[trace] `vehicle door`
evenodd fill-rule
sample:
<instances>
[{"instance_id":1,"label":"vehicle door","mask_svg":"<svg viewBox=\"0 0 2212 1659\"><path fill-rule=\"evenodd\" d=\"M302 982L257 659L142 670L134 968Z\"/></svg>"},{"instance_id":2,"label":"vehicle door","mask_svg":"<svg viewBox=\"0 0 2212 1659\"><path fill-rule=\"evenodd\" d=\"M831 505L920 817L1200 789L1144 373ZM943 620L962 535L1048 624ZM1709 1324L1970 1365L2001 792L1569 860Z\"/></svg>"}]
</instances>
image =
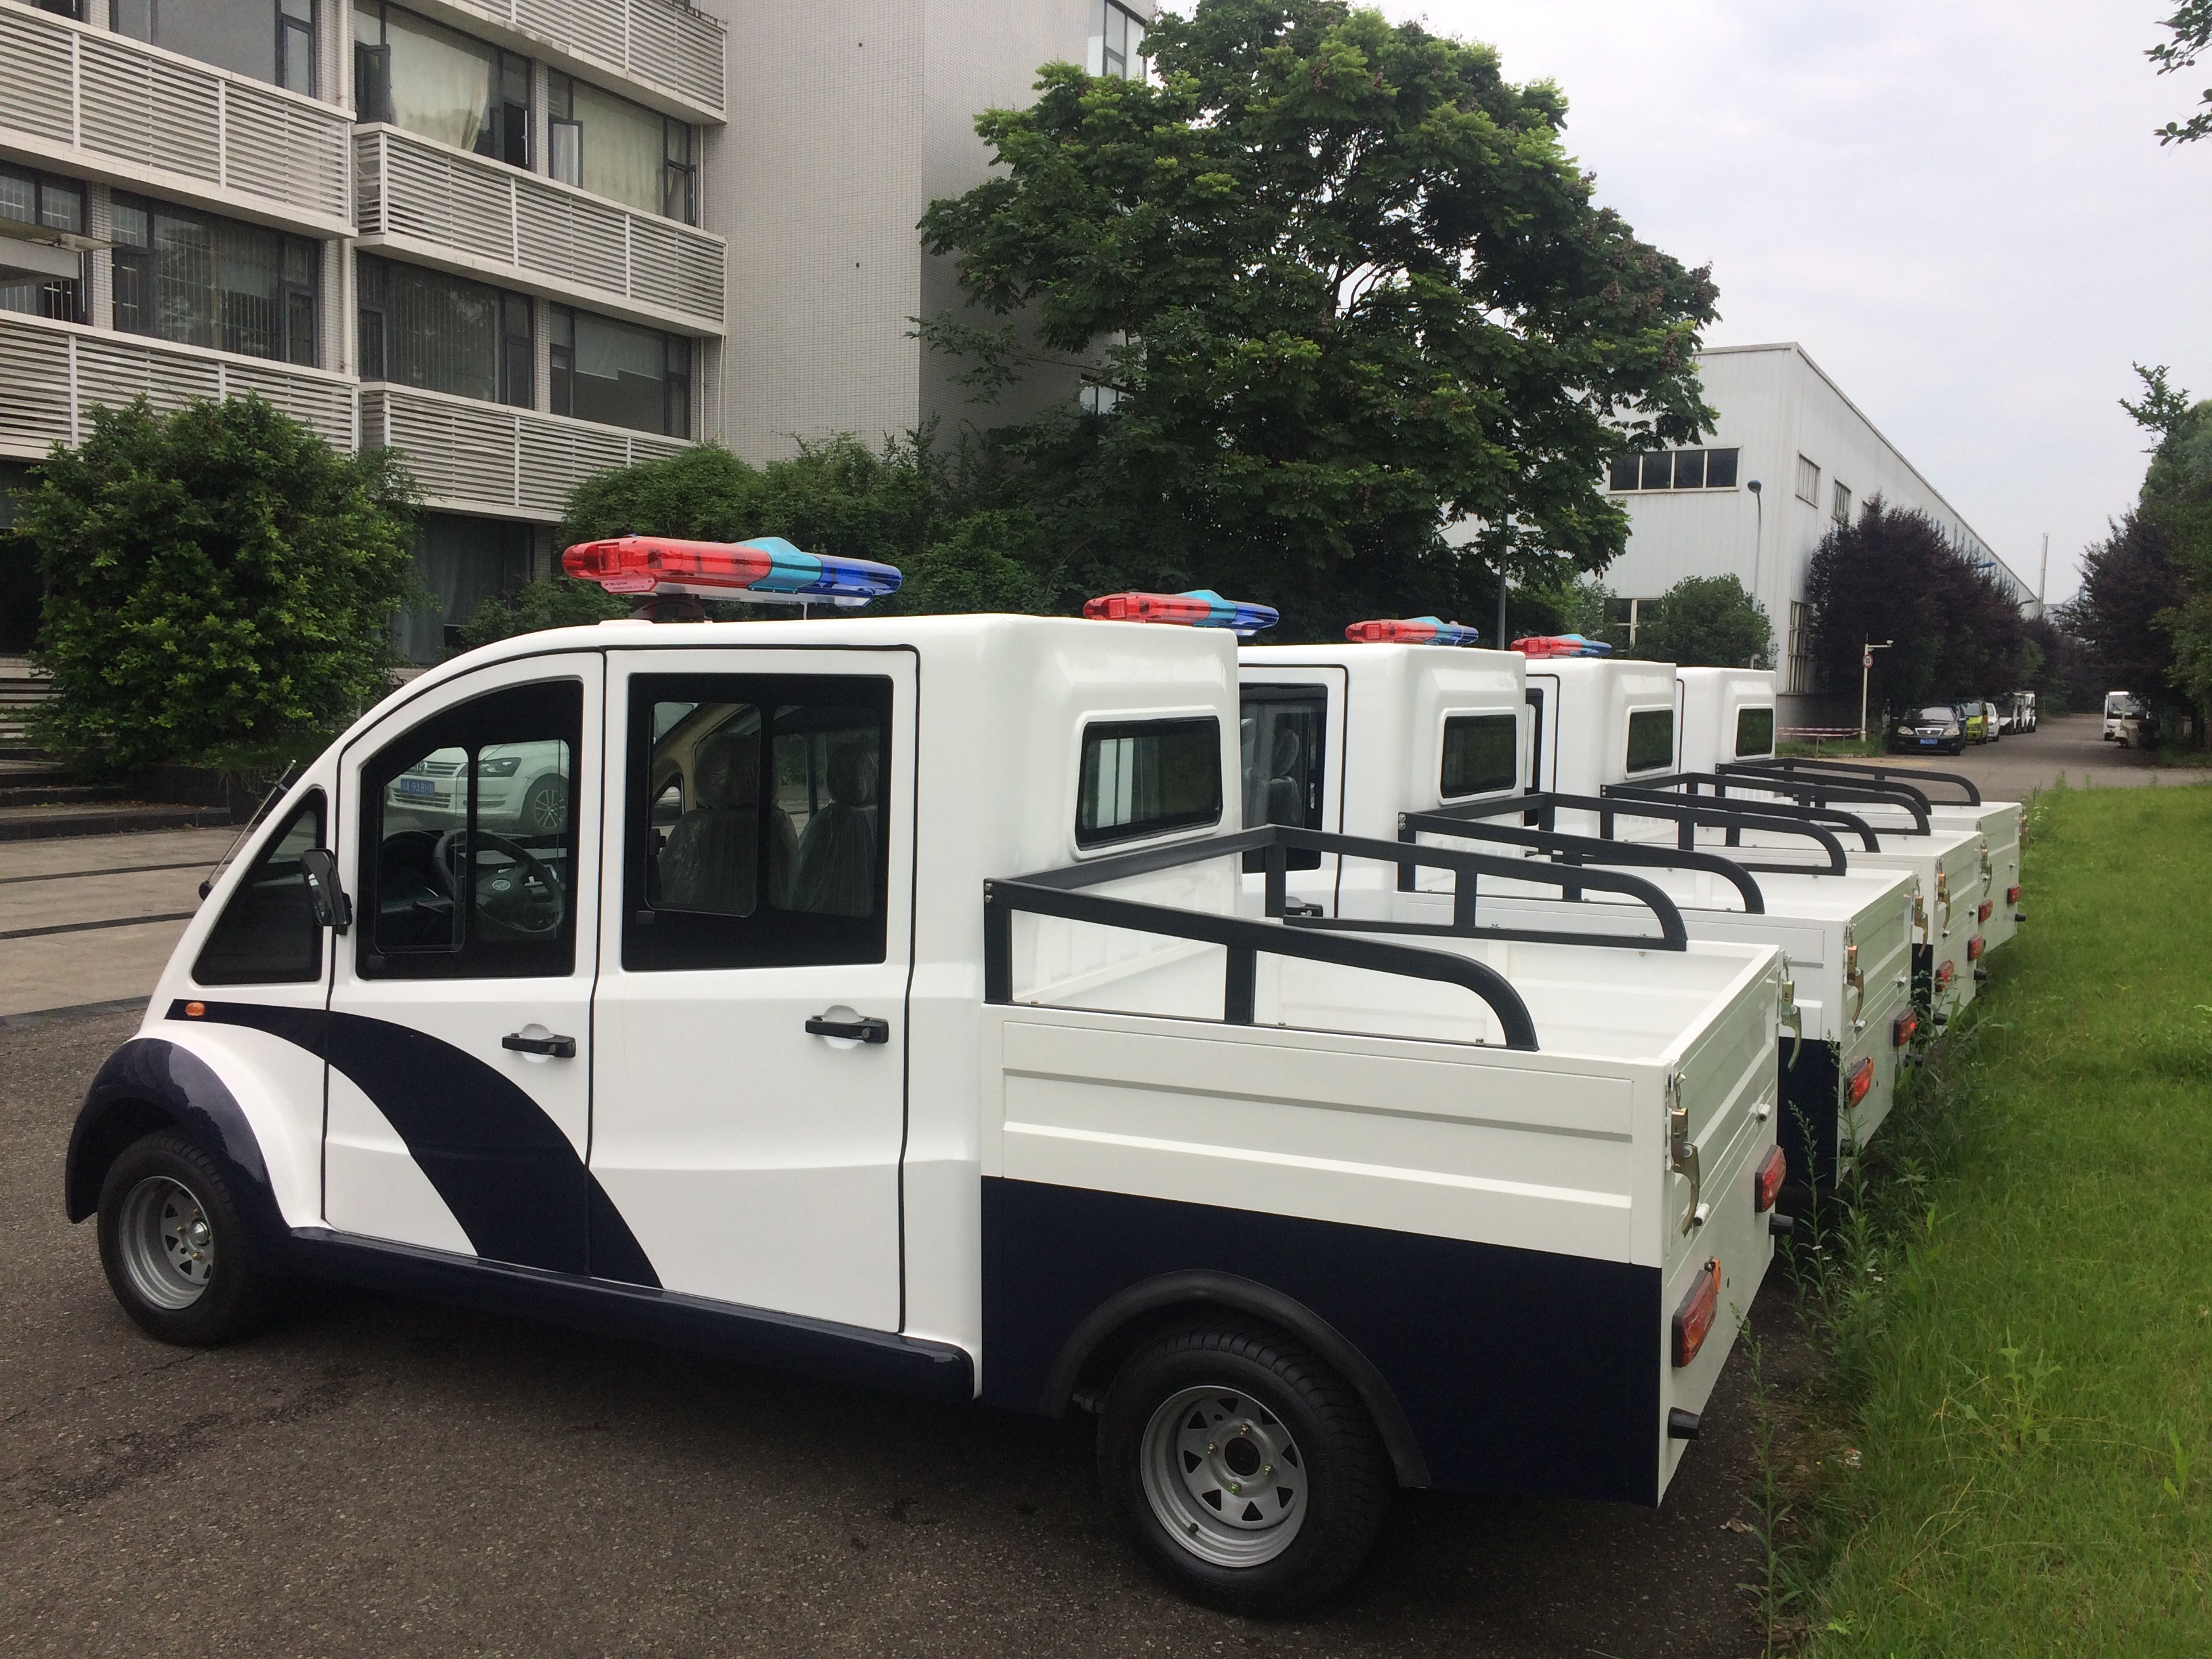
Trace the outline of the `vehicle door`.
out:
<instances>
[{"instance_id":1,"label":"vehicle door","mask_svg":"<svg viewBox=\"0 0 2212 1659\"><path fill-rule=\"evenodd\" d=\"M598 789L579 786L600 775L604 659L580 651L517 659L448 682L405 702L348 744L341 763L337 854L353 884L356 921L335 968L328 1032L325 1206L329 1225L343 1231L573 1274L626 1257L619 1227L594 1200L589 1174L590 1001L597 955ZM510 808L517 787L538 794L535 817Z\"/></svg>"},{"instance_id":2,"label":"vehicle door","mask_svg":"<svg viewBox=\"0 0 2212 1659\"><path fill-rule=\"evenodd\" d=\"M667 1290L884 1331L902 1324L899 1158L903 1140L914 859L915 663L910 650L626 650L610 656L610 724L620 756L606 791L605 933L611 944L597 995L592 1171Z\"/></svg>"}]
</instances>

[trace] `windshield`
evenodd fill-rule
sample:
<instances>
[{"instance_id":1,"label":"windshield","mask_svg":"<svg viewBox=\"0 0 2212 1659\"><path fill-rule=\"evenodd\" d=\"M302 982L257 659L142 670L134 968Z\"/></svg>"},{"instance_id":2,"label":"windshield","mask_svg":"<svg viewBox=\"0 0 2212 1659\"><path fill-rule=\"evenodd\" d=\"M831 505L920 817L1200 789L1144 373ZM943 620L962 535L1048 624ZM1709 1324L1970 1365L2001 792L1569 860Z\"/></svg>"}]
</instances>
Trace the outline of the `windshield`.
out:
<instances>
[{"instance_id":1,"label":"windshield","mask_svg":"<svg viewBox=\"0 0 2212 1659\"><path fill-rule=\"evenodd\" d=\"M1923 722L1948 723L1957 720L1957 711L1949 706L1937 705L1923 708L1916 718Z\"/></svg>"},{"instance_id":2,"label":"windshield","mask_svg":"<svg viewBox=\"0 0 2212 1659\"><path fill-rule=\"evenodd\" d=\"M2113 693L2107 696L2105 707L2106 715L2114 717L2124 717L2136 714L2138 711L2137 706L2130 696L2125 694Z\"/></svg>"}]
</instances>

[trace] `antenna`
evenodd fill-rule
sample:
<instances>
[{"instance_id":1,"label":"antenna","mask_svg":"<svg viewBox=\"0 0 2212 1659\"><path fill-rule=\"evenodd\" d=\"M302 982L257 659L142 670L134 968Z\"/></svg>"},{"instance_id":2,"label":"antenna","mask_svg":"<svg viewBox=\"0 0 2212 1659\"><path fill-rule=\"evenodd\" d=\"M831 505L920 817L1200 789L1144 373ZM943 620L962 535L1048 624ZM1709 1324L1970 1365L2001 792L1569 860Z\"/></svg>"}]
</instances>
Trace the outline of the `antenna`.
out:
<instances>
[{"instance_id":1,"label":"antenna","mask_svg":"<svg viewBox=\"0 0 2212 1659\"><path fill-rule=\"evenodd\" d=\"M235 854L239 847L267 815L271 808L286 791L301 764L296 759L290 762L246 823L234 838L198 890L203 902L208 897L214 884Z\"/></svg>"}]
</instances>

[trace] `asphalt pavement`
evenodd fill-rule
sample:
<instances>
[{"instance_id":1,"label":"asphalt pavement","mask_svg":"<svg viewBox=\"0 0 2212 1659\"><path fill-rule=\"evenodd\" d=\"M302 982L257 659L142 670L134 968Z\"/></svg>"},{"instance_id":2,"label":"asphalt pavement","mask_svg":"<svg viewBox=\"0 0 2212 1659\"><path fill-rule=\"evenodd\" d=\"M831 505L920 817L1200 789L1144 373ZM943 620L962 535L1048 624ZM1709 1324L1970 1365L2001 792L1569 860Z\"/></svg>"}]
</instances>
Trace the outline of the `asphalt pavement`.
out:
<instances>
[{"instance_id":1,"label":"asphalt pavement","mask_svg":"<svg viewBox=\"0 0 2212 1659\"><path fill-rule=\"evenodd\" d=\"M2100 715L2085 714L2047 718L2034 732L2003 737L1997 743L1972 746L1958 756L1893 755L1884 757L1884 765L1958 773L1973 780L1986 799L2024 800L2032 793L2063 781L2068 788L2178 786L2212 781L2212 768L2159 768L2152 754L2102 740Z\"/></svg>"}]
</instances>

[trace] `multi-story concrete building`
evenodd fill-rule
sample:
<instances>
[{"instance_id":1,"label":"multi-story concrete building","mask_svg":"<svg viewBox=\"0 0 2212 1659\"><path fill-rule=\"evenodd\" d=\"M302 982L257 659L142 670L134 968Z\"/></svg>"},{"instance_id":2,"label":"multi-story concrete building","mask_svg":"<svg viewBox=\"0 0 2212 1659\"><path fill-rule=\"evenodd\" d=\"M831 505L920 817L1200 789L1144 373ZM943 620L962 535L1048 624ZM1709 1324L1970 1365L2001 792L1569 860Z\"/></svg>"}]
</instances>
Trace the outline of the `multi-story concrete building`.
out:
<instances>
[{"instance_id":1,"label":"multi-story concrete building","mask_svg":"<svg viewBox=\"0 0 2212 1659\"><path fill-rule=\"evenodd\" d=\"M1629 547L1602 579L1622 599L1623 623L1632 629L1642 609L1684 577L1735 574L1763 605L1775 628L1784 724L1817 724L1821 693L1846 693L1855 718L1857 686L1822 688L1814 684L1806 582L1812 556L1823 537L1877 495L1891 506L1919 509L2019 603L2033 603L2034 587L2005 563L1796 343L1709 349L1698 358L1706 400L1718 413L1716 431L1700 448L1619 458L1611 470L1608 486L1632 520Z\"/></svg>"},{"instance_id":2,"label":"multi-story concrete building","mask_svg":"<svg viewBox=\"0 0 2212 1659\"><path fill-rule=\"evenodd\" d=\"M572 486L591 473L713 440L757 461L841 431L873 441L963 409L912 333L913 319L953 303L949 271L922 254L915 226L929 200L976 183L989 161L971 125L982 107L1027 102L1038 64L1059 58L1133 73L1149 4L1095 0L0 0L0 497L52 443L77 441L94 404L258 393L344 446L396 445L428 497L417 560L441 610L399 624L409 654L428 661L484 596L550 565L552 526ZM21 569L0 574L0 636L27 632Z\"/></svg>"}]
</instances>

